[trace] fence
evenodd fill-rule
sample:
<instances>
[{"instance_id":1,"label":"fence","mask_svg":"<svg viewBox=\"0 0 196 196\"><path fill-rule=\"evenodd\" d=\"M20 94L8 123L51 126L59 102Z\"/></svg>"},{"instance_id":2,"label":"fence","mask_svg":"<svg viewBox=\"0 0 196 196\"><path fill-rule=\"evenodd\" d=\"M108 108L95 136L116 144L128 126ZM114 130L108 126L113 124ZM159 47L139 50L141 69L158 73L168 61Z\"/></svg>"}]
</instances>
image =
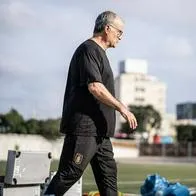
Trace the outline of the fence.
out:
<instances>
[{"instance_id":1,"label":"fence","mask_svg":"<svg viewBox=\"0 0 196 196\"><path fill-rule=\"evenodd\" d=\"M175 156L177 157L182 156L186 156L191 157L196 156L196 142L177 142L179 143L169 144L153 144L141 143L139 147L139 154L142 156Z\"/></svg>"}]
</instances>

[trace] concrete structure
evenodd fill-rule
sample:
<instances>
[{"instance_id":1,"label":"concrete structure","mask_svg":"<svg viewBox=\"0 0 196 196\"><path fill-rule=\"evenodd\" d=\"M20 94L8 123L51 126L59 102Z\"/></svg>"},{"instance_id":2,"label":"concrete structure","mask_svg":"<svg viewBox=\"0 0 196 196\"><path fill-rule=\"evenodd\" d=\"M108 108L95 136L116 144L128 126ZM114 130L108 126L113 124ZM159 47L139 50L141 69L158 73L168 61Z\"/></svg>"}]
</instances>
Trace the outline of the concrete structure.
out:
<instances>
[{"instance_id":1,"label":"concrete structure","mask_svg":"<svg viewBox=\"0 0 196 196\"><path fill-rule=\"evenodd\" d=\"M162 136L171 136L175 137L176 135L176 127L175 129L176 123L176 115L174 114L164 113L162 116L162 124L161 129L159 134Z\"/></svg>"},{"instance_id":2,"label":"concrete structure","mask_svg":"<svg viewBox=\"0 0 196 196\"><path fill-rule=\"evenodd\" d=\"M133 105L142 105L140 106L152 105L160 114L162 118L162 126L160 130L161 135L166 135L175 136L175 128L174 126L176 118L175 115L169 114L166 113L166 93L167 87L165 83L161 81L155 76L148 75L148 64L146 60L134 59L127 59L120 62L119 65L119 75L115 79L115 89L117 98L123 102L126 106ZM120 128L122 122L124 121L118 112L117 117L116 129L117 133ZM152 130L152 134L155 134L156 130Z\"/></svg>"},{"instance_id":3,"label":"concrete structure","mask_svg":"<svg viewBox=\"0 0 196 196\"><path fill-rule=\"evenodd\" d=\"M52 159L59 159L63 145L64 137L60 138L56 140L48 140L43 137L39 135L8 134L0 134L0 161L5 160L7 160L8 152L8 150L32 151L36 151L38 152L42 151L51 152L52 154ZM112 139L113 146L114 152L114 156L115 158L130 157L138 157L139 153L138 148L135 146L120 145L120 142L124 143L126 142L120 141L116 142L115 138L114 140Z\"/></svg>"},{"instance_id":4,"label":"concrete structure","mask_svg":"<svg viewBox=\"0 0 196 196\"><path fill-rule=\"evenodd\" d=\"M141 106L152 105L161 115L161 116L165 113L166 107L166 84L161 81L157 78L153 76L151 76L147 74L148 70L148 66L147 61L143 60L135 59L128 59L120 62L119 66L119 70L120 74L115 78L115 89L117 98L123 102L126 106L131 105L143 105ZM121 123L122 119L117 113L117 123L116 127L118 130L120 126L119 122L120 120Z\"/></svg>"},{"instance_id":5,"label":"concrete structure","mask_svg":"<svg viewBox=\"0 0 196 196\"><path fill-rule=\"evenodd\" d=\"M165 113L166 107L166 85L155 77L140 73L123 73L116 77L115 81L116 95L123 103L127 105L127 106L131 104L136 105L152 105L157 111L161 113Z\"/></svg>"},{"instance_id":6,"label":"concrete structure","mask_svg":"<svg viewBox=\"0 0 196 196\"><path fill-rule=\"evenodd\" d=\"M0 160L7 160L8 152L8 150L12 150L29 151L42 151L51 152L52 154L52 158L55 159L59 159L63 143L63 138L62 138L55 140L50 141L39 135L16 134L0 134Z\"/></svg>"},{"instance_id":7,"label":"concrete structure","mask_svg":"<svg viewBox=\"0 0 196 196\"><path fill-rule=\"evenodd\" d=\"M125 60L120 62L119 65L120 65L119 67L119 71L120 75L122 73L140 73L147 74L148 66L147 62L146 60L136 59L127 59Z\"/></svg>"},{"instance_id":8,"label":"concrete structure","mask_svg":"<svg viewBox=\"0 0 196 196\"><path fill-rule=\"evenodd\" d=\"M116 95L121 101L127 105L133 104L136 105L152 105L157 111L161 113L165 113L166 105L166 84L154 76L151 76L147 74L148 70L148 65L146 60L132 59L127 59L125 60L120 62L119 67L120 75L116 77L115 81L115 85Z\"/></svg>"}]
</instances>

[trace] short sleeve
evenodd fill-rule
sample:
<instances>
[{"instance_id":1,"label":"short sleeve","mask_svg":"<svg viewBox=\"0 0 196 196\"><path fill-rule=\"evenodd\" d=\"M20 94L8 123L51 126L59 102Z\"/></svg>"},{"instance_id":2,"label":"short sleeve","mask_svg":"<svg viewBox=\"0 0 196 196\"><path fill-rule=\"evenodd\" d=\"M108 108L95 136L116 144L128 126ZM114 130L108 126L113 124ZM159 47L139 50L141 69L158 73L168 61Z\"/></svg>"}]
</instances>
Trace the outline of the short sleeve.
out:
<instances>
[{"instance_id":1,"label":"short sleeve","mask_svg":"<svg viewBox=\"0 0 196 196\"><path fill-rule=\"evenodd\" d=\"M87 84L94 82L98 82L102 83L101 68L101 60L99 53L93 48L89 47L89 48L86 47L82 49L84 50L82 51L81 52L79 60L80 59L79 65L80 67L80 84L83 85Z\"/></svg>"}]
</instances>

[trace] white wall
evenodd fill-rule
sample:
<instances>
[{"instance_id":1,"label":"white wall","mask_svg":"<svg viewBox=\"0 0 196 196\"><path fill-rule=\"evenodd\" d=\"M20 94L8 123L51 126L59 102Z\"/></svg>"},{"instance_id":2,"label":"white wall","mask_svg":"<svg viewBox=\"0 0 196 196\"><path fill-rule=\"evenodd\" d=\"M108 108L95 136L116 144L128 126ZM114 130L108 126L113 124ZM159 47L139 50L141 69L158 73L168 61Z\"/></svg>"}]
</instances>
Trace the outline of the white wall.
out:
<instances>
[{"instance_id":1,"label":"white wall","mask_svg":"<svg viewBox=\"0 0 196 196\"><path fill-rule=\"evenodd\" d=\"M15 150L17 145L19 148L19 150L24 151L44 151L51 152L54 159L58 159L60 155L62 146L63 144L63 138L53 141L48 140L41 136L37 135L25 135L19 134L21 135L15 134L0 134L0 160L6 160L7 158L7 154L8 150Z\"/></svg>"},{"instance_id":2,"label":"white wall","mask_svg":"<svg viewBox=\"0 0 196 196\"><path fill-rule=\"evenodd\" d=\"M42 151L51 152L52 154L52 158L55 159L59 159L60 157L62 147L63 143L64 137L60 139L53 141L48 140L43 137L39 135L25 135L19 134L21 135L15 134L0 134L0 161L3 160L7 160L7 156L8 150L15 150L17 145L19 148L19 150L24 151ZM128 157L137 157L139 153L138 154L138 150L134 147L122 147L122 144L117 145L115 141L115 145L113 145L114 152L114 156L115 158Z\"/></svg>"}]
</instances>

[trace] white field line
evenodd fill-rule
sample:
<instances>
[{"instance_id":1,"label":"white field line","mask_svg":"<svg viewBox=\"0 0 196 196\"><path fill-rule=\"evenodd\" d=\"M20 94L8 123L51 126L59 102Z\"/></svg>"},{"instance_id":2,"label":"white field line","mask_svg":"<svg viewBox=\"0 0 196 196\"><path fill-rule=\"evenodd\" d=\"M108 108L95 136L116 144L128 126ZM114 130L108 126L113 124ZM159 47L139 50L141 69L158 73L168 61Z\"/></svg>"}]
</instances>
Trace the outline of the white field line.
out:
<instances>
[{"instance_id":1,"label":"white field line","mask_svg":"<svg viewBox=\"0 0 196 196\"><path fill-rule=\"evenodd\" d=\"M118 184L125 184L129 185L134 184L140 184L144 182L145 181L118 181ZM179 179L170 179L167 181L178 182L176 181L181 182L196 182L196 179L181 179L177 178ZM88 186L93 185L95 185L95 182L83 182L83 184Z\"/></svg>"}]
</instances>

